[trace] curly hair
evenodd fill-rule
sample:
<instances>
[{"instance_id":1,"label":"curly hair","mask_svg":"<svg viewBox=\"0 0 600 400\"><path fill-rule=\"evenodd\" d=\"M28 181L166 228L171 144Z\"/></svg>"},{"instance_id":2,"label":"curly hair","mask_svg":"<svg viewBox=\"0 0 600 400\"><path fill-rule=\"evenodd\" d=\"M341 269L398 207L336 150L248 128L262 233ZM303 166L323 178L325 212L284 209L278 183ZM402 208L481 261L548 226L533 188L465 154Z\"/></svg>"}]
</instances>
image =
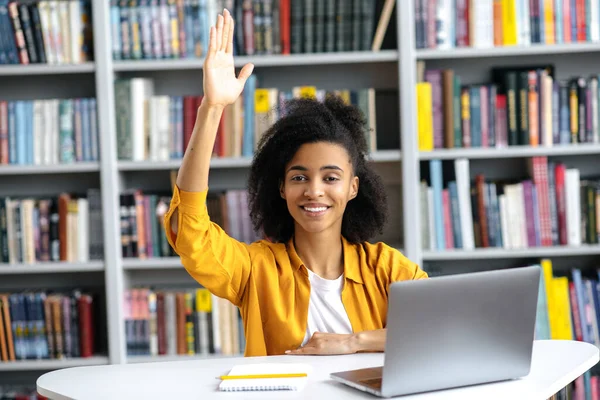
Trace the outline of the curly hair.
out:
<instances>
[{"instance_id":1,"label":"curly hair","mask_svg":"<svg viewBox=\"0 0 600 400\"><path fill-rule=\"evenodd\" d=\"M381 179L372 169L367 160L368 149L365 133L366 119L358 108L345 104L339 96L327 95L324 101L302 98L289 99L282 107L282 117L271 126L260 139L250 169L248 187L248 199L252 223L256 232L262 232L272 241L282 243L290 240L294 232L294 221L288 210L286 202L280 195L280 186L285 174L285 167L304 143L326 142L340 145L346 149L351 159L354 173L359 179L358 195L347 204L342 220L342 234L349 242L358 243L367 241L377 233L382 233L388 210L385 188Z\"/></svg>"}]
</instances>

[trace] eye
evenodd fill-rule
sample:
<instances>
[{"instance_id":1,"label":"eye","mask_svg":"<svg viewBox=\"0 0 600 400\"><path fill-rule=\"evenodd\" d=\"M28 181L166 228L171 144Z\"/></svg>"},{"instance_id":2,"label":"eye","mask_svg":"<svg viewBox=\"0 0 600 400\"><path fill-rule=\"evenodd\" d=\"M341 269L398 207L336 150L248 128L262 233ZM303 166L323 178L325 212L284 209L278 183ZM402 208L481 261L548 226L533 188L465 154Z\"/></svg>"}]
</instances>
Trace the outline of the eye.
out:
<instances>
[{"instance_id":1,"label":"eye","mask_svg":"<svg viewBox=\"0 0 600 400\"><path fill-rule=\"evenodd\" d=\"M339 181L339 178L334 176L330 176L325 178L325 181L330 182Z\"/></svg>"},{"instance_id":2,"label":"eye","mask_svg":"<svg viewBox=\"0 0 600 400\"><path fill-rule=\"evenodd\" d=\"M306 177L301 175L296 175L291 178L292 181L305 181L306 179Z\"/></svg>"}]
</instances>

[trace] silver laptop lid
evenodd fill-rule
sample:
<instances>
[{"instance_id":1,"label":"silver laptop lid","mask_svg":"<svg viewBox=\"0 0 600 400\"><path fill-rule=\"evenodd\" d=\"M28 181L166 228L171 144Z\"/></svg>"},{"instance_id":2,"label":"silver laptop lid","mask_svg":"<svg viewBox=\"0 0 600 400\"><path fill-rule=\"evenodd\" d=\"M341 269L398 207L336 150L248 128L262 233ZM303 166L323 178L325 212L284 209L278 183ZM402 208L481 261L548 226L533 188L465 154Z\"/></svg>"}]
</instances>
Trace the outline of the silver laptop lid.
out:
<instances>
[{"instance_id":1,"label":"silver laptop lid","mask_svg":"<svg viewBox=\"0 0 600 400\"><path fill-rule=\"evenodd\" d=\"M514 378L527 375L530 369L541 267L536 266L528 267L454 275L407 282L397 282L391 285L388 307L387 332L382 388L382 396L392 396Z\"/></svg>"}]
</instances>

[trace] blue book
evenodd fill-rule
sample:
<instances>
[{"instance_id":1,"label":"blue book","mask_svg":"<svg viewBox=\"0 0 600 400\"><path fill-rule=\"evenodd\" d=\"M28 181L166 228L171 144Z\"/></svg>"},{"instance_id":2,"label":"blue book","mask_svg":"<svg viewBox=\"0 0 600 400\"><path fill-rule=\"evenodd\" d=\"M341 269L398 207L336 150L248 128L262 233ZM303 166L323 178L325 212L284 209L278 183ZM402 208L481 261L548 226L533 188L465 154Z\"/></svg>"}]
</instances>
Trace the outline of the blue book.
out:
<instances>
[{"instance_id":1,"label":"blue book","mask_svg":"<svg viewBox=\"0 0 600 400\"><path fill-rule=\"evenodd\" d=\"M540 0L538 1L539 7L539 43L544 44L546 44L546 31L545 33L546 26L545 22L544 5L544 0Z\"/></svg>"},{"instance_id":2,"label":"blue book","mask_svg":"<svg viewBox=\"0 0 600 400\"><path fill-rule=\"evenodd\" d=\"M577 42L577 31L576 14L577 16L576 7L576 1L578 0L570 0L570 4L571 10L570 9L571 21L571 42L573 43Z\"/></svg>"},{"instance_id":3,"label":"blue book","mask_svg":"<svg viewBox=\"0 0 600 400\"><path fill-rule=\"evenodd\" d=\"M199 15L199 22L201 34L201 39L203 51L203 56L205 56L208 50L209 44L209 28L210 28L208 15L207 12L207 0L199 0L199 5L198 9ZM238 25L237 29L241 29L241 21L237 21Z\"/></svg>"},{"instance_id":4,"label":"blue book","mask_svg":"<svg viewBox=\"0 0 600 400\"><path fill-rule=\"evenodd\" d=\"M7 64L20 64L15 40L14 31L12 28L12 22L10 17L8 13L8 0L0 0L0 37L4 37L5 52L7 59Z\"/></svg>"},{"instance_id":5,"label":"blue book","mask_svg":"<svg viewBox=\"0 0 600 400\"><path fill-rule=\"evenodd\" d=\"M256 76L253 73L246 82L243 92L244 116L244 121L242 149L242 157L251 157L254 152L254 134L255 106L254 96L256 88L257 82Z\"/></svg>"},{"instance_id":6,"label":"blue book","mask_svg":"<svg viewBox=\"0 0 600 400\"><path fill-rule=\"evenodd\" d=\"M587 322L585 307L584 291L582 275L581 270L577 268L573 268L571 271L573 283L574 283L577 301L578 311L580 319L581 326L582 336L584 342L591 343L590 338L589 332L587 328Z\"/></svg>"},{"instance_id":7,"label":"blue book","mask_svg":"<svg viewBox=\"0 0 600 400\"><path fill-rule=\"evenodd\" d=\"M451 206L451 212L452 222L454 241L454 247L458 249L463 248L462 239L462 232L460 222L460 209L458 201L458 197L457 186L455 181L448 182L448 187Z\"/></svg>"},{"instance_id":8,"label":"blue book","mask_svg":"<svg viewBox=\"0 0 600 400\"><path fill-rule=\"evenodd\" d=\"M471 132L471 147L481 147L482 142L481 123L481 117L480 94L480 86L476 85L470 87L469 91L470 93L470 112L471 120L470 118Z\"/></svg>"},{"instance_id":9,"label":"blue book","mask_svg":"<svg viewBox=\"0 0 600 400\"><path fill-rule=\"evenodd\" d=\"M562 0L554 0L555 26L555 42L558 44L562 44L564 41L563 9Z\"/></svg>"},{"instance_id":10,"label":"blue book","mask_svg":"<svg viewBox=\"0 0 600 400\"><path fill-rule=\"evenodd\" d=\"M118 4L118 0L110 0L110 15L111 25L112 47L113 60L118 60L122 59L122 47L121 24L120 9Z\"/></svg>"},{"instance_id":11,"label":"blue book","mask_svg":"<svg viewBox=\"0 0 600 400\"><path fill-rule=\"evenodd\" d=\"M27 142L26 138L27 134L26 128L27 130L26 121L27 117L26 112L26 101L16 101L15 104L16 128L16 138L17 160L17 164L23 165L27 163Z\"/></svg>"},{"instance_id":12,"label":"blue book","mask_svg":"<svg viewBox=\"0 0 600 400\"><path fill-rule=\"evenodd\" d=\"M535 328L535 340L547 340L551 339L550 332L549 324L548 311L546 301L546 285L544 279L544 275L541 271L540 276L537 309ZM541 269L541 265L537 265L540 269Z\"/></svg>"},{"instance_id":13,"label":"blue book","mask_svg":"<svg viewBox=\"0 0 600 400\"><path fill-rule=\"evenodd\" d=\"M90 136L91 156L91 161L99 161L99 149L98 130L97 117L96 98L90 98L88 103L89 109Z\"/></svg>"},{"instance_id":14,"label":"blue book","mask_svg":"<svg viewBox=\"0 0 600 400\"><path fill-rule=\"evenodd\" d=\"M34 149L35 145L34 140L34 128L33 124L34 116L34 106L33 101L25 101L26 122L25 131L26 131L26 135L25 139L26 143L26 164L30 165L34 165Z\"/></svg>"},{"instance_id":15,"label":"blue book","mask_svg":"<svg viewBox=\"0 0 600 400\"><path fill-rule=\"evenodd\" d=\"M92 161L92 146L91 139L90 120L89 103L90 99L86 98L80 98L79 112L81 113L81 125L82 147L83 161Z\"/></svg>"},{"instance_id":16,"label":"blue book","mask_svg":"<svg viewBox=\"0 0 600 400\"><path fill-rule=\"evenodd\" d=\"M443 187L442 167L441 160L430 160L430 170L431 184L433 191L433 203L435 223L436 244L438 250L445 250L446 246L444 226L443 207L442 195Z\"/></svg>"}]
</instances>

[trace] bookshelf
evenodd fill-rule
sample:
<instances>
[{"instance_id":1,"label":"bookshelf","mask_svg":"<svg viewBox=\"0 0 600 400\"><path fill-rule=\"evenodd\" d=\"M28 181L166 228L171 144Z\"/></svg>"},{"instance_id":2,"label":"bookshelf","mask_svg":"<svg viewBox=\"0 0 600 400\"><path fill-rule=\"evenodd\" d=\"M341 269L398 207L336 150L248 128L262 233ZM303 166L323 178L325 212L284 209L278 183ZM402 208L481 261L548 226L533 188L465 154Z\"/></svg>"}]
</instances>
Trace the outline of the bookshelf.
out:
<instances>
[{"instance_id":1,"label":"bookshelf","mask_svg":"<svg viewBox=\"0 0 600 400\"><path fill-rule=\"evenodd\" d=\"M86 74L93 73L95 70L95 65L92 61L79 64L52 65L42 64L16 65L0 65L0 76L15 76L38 75L49 76L47 75Z\"/></svg>"},{"instance_id":2,"label":"bookshelf","mask_svg":"<svg viewBox=\"0 0 600 400\"><path fill-rule=\"evenodd\" d=\"M58 369L84 366L105 365L109 364L109 357L95 356L90 358L55 360L32 360L16 361L8 363L0 363L0 372L13 372L38 371L42 372Z\"/></svg>"},{"instance_id":3,"label":"bookshelf","mask_svg":"<svg viewBox=\"0 0 600 400\"><path fill-rule=\"evenodd\" d=\"M600 52L600 43L567 43L565 44L539 44L507 46L487 48L455 48L450 50L428 49L420 49L416 50L416 59L421 60L431 60L485 58L510 57L544 55L557 55L572 54L575 56L579 53L593 53Z\"/></svg>"},{"instance_id":4,"label":"bookshelf","mask_svg":"<svg viewBox=\"0 0 600 400\"><path fill-rule=\"evenodd\" d=\"M290 66L339 65L377 63L395 63L398 59L398 52L393 50L382 50L378 52L350 52L311 54L293 54L284 56L278 55L264 55L259 57L245 56L240 56L236 57L234 62L236 67L241 67L249 62L254 63L255 67L277 67ZM117 72L134 71L159 71L192 69L197 70L203 67L203 59L177 59L175 60L122 61L114 61L114 69Z\"/></svg>"},{"instance_id":5,"label":"bookshelf","mask_svg":"<svg viewBox=\"0 0 600 400\"><path fill-rule=\"evenodd\" d=\"M261 87L288 87L307 83L326 88L357 87L374 87L384 94L377 100L378 114L385 115L377 130L384 147L370 155L374 165L384 178L390 202L391 217L383 237L387 243L402 250L406 256L427 270L431 266L448 274L467 261L481 268L492 266L504 267L545 257L591 261L600 255L600 246L587 245L518 249L488 249L433 251L423 248L420 232L423 224L420 214L420 181L431 160L447 160L468 159L479 169L508 177L520 168L524 159L541 155L568 161L587 173L600 172L595 160L600 154L600 144L584 144L547 147L513 146L502 148L471 148L437 149L427 152L419 151L417 133L417 107L413 90L417 81L416 61L426 61L428 68L453 68L472 82L483 81L490 66L556 62L561 75L589 74L600 51L600 43L583 43L496 47L492 48L416 49L413 1L397 3L395 15L397 49L378 51L236 57L236 67L252 61ZM92 95L96 97L100 150L100 162L42 166L1 165L0 195L24 195L76 190L81 187L100 187L103 213L104 260L84 263L70 263L0 266L0 280L13 279L19 287L25 285L28 278L40 273L58 282L65 276L101 276L106 312L107 355L67 361L79 365L90 362L115 364L152 361L152 357L126 356L123 297L124 290L143 284L161 284L166 276L170 282L194 286L176 257L140 259L123 258L121 252L119 209L119 194L136 187L148 192L170 190L169 173L179 167L180 160L158 161L125 161L117 159L117 137L114 77L152 77L156 82L156 93L168 95L199 94L202 87L202 59L138 60L113 60L110 30L110 3L94 0L92 10L94 34L94 61L76 65L58 65L0 66L0 96L17 99L56 96ZM209 187L220 190L244 188L251 157L213 158ZM58 361L14 363L11 370L53 368L66 364ZM11 366L0 363L0 371L10 370ZM25 175L34 182L24 183ZM15 77L23 79L17 85ZM77 84L65 85L68 80Z\"/></svg>"},{"instance_id":6,"label":"bookshelf","mask_svg":"<svg viewBox=\"0 0 600 400\"><path fill-rule=\"evenodd\" d=\"M490 159L513 158L521 158L539 156L570 156L593 155L600 154L600 145L596 144L579 144L575 145L566 145L550 147L512 146L501 148L467 148L445 149L436 149L432 151L423 152L419 152L419 156L420 160L440 159L445 160L462 158L473 159Z\"/></svg>"}]
</instances>

